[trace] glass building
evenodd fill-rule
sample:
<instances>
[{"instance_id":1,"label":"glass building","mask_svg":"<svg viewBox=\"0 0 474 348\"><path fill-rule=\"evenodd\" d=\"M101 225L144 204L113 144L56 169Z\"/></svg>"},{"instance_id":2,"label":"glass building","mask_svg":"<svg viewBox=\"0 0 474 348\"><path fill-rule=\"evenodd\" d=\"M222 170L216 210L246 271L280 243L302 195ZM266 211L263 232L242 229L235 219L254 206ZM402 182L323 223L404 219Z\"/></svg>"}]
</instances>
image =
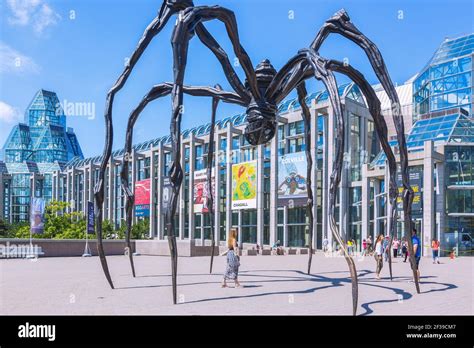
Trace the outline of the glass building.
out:
<instances>
[{"instance_id":1,"label":"glass building","mask_svg":"<svg viewBox=\"0 0 474 348\"><path fill-rule=\"evenodd\" d=\"M410 182L416 194L413 210L413 219L416 227L423 239L424 252L428 254L431 238L438 238L441 242L441 254L445 255L454 250L459 255L473 255L474 215L473 207L474 188L471 179L474 174L471 157L474 152L474 120L472 115L474 86L473 68L474 64L474 33L453 39L447 39L443 42L423 69L413 80L413 128L407 133L407 145L409 154ZM388 230L386 215L388 207L385 185L388 178L385 169L386 156L380 152L369 167L368 178L372 192L369 204L375 231L383 233ZM399 236L403 235L403 214L401 211L397 231ZM389 142L397 153L397 140Z\"/></svg>"},{"instance_id":2,"label":"glass building","mask_svg":"<svg viewBox=\"0 0 474 348\"><path fill-rule=\"evenodd\" d=\"M446 39L436 51L428 63L422 70L414 81L414 110L415 120L422 118L426 115L435 112L455 107L461 107L471 113L473 109L473 101L472 97L474 93L473 72L474 34L464 36L454 39Z\"/></svg>"},{"instance_id":3,"label":"glass building","mask_svg":"<svg viewBox=\"0 0 474 348\"><path fill-rule=\"evenodd\" d=\"M83 158L83 154L76 136L72 128L66 128L66 118L56 93L41 89L35 95L25 112L24 122L14 126L9 134L1 151L0 170L0 200L1 216L11 222L28 221L29 206L31 197L43 197L47 202L52 199L52 173L63 168L66 163L74 158Z\"/></svg>"},{"instance_id":4,"label":"glass building","mask_svg":"<svg viewBox=\"0 0 474 348\"><path fill-rule=\"evenodd\" d=\"M210 244L211 226L214 226L217 244L225 246L226 232L233 227L239 228L239 241L245 250L255 248L256 244L269 247L279 240L284 247L301 252L308 247L311 232L314 249L321 249L324 238L335 247L329 227L328 208L329 188L335 153L335 122L326 90L309 94L306 101L311 113L310 135L313 158L312 188L314 195L314 230L309 232L305 194L288 198L288 192L294 193L285 180L300 175L300 185L306 178L305 132L298 99L285 100L278 107L276 136L266 145L250 146L243 134L247 122L245 112L215 121L215 158L208 158L210 123L184 130L181 135L181 161L184 173L175 219L176 233L181 254L190 256L205 253L196 249ZM454 250L458 255L472 255L474 231L474 122L472 114L474 34L459 38L445 40L421 72L396 88L404 120L408 147L410 183L415 193L412 219L423 241L423 255L429 255L431 238L441 240L441 256ZM71 202L71 210L86 212L86 201L93 201L102 156L97 156L84 159L74 135L66 129L63 114L42 113L43 107L49 110L55 103L51 100L31 103L24 122L14 128L3 150L4 162L0 162L1 213L12 222L27 218L29 196L35 195ZM345 121L344 162L336 209L336 221L345 240L354 239L358 251L365 238L389 231L388 173L385 154L381 152L372 117L358 87L351 82L338 86ZM129 188L144 187L149 191L149 202L136 206L133 221L149 219L149 243L150 253L166 253L168 249L164 219L171 155L171 137L167 135L134 145L132 153L126 156L129 161ZM125 196L120 177L125 151L120 149L113 152L105 173L105 197L102 216L119 228L125 221ZM233 175L234 166L254 169L257 189L255 195L245 208L234 207L233 196L236 185ZM199 192L203 191L203 171L211 159L213 163L215 214L212 222L199 201ZM379 85L373 85L387 123L389 141L399 161L399 154L389 98ZM397 238L404 235L403 212L400 199L397 203L398 219L396 229ZM399 174L397 179L400 191L401 179Z\"/></svg>"},{"instance_id":5,"label":"glass building","mask_svg":"<svg viewBox=\"0 0 474 348\"><path fill-rule=\"evenodd\" d=\"M283 163L283 159L301 159L306 166L304 128L301 113L301 106L297 99L286 100L279 105L278 128L275 137L267 145L251 146L244 137L243 131L247 123L246 114L239 114L218 120L215 129L215 156L213 160L215 187L215 220L210 222L208 214L203 213L196 201L196 194L203 170L209 161L208 154L210 123L182 131L181 161L185 172L181 190L179 206L176 215L178 242L199 247L210 243L211 223L215 227L217 242L225 244L226 233L232 226L239 229L239 241L246 248L253 248L256 244L268 246L279 240L285 247L299 249L309 247L309 233L313 234L314 248L321 248L325 237L332 244L327 211L330 175L334 159L334 121L326 91L319 91L308 95L306 102L312 114L311 127L312 148L314 161L313 190L317 195L313 214L315 218L314 231L309 231L306 210L307 199L303 196L291 202L285 201L279 172L290 166ZM364 236L361 210L363 166L368 164L380 151L372 118L358 87L351 82L338 87L348 128L345 141L346 161L342 177L339 205L337 209L338 222L343 229L344 237L357 239L359 247ZM166 232L164 228L164 192L171 159L170 136L165 136L134 145L132 154L127 156L131 162L129 176L132 192L136 182L148 180L150 189L150 208L147 216L135 216L134 221L145 218L150 220L150 237L158 241L166 241ZM84 209L84 201L93 199L93 191L97 180L101 156L84 159L74 159L67 164L64 170L53 173L53 196L75 202L74 210ZM117 227L124 223L125 213L125 198L120 179L120 173L124 153L124 149L114 151L105 175L105 187L104 218L112 222ZM244 209L232 208L233 167L254 162L258 189L252 206ZM297 173L306 178L306 167L294 167Z\"/></svg>"}]
</instances>

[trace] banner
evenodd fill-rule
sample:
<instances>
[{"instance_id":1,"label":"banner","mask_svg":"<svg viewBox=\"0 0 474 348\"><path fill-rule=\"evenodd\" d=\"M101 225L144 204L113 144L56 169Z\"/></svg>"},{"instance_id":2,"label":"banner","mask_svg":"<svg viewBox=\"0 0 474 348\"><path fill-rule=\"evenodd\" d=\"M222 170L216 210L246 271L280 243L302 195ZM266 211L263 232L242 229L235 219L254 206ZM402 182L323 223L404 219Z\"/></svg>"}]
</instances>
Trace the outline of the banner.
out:
<instances>
[{"instance_id":1,"label":"banner","mask_svg":"<svg viewBox=\"0 0 474 348\"><path fill-rule=\"evenodd\" d=\"M422 182L423 180L422 167L409 167L409 179L410 185L414 193L414 197L412 205L412 209L413 213L420 213L422 208L421 195ZM403 187L401 173L398 173L397 178L397 182L399 194L397 198L397 210L402 211L403 209L403 198L402 200L403 192Z\"/></svg>"},{"instance_id":2,"label":"banner","mask_svg":"<svg viewBox=\"0 0 474 348\"><path fill-rule=\"evenodd\" d=\"M146 179L139 181L135 182L135 187L134 191L135 199L135 216L150 216L150 202L151 204L150 195L150 179Z\"/></svg>"},{"instance_id":3,"label":"banner","mask_svg":"<svg viewBox=\"0 0 474 348\"><path fill-rule=\"evenodd\" d=\"M44 221L45 203L44 199L40 198L32 198L30 213L30 228L32 234L43 234L44 230Z\"/></svg>"},{"instance_id":4,"label":"banner","mask_svg":"<svg viewBox=\"0 0 474 348\"><path fill-rule=\"evenodd\" d=\"M306 156L305 152L299 152L295 153L292 153L279 157L278 162L278 207L287 206L306 206L307 202L306 176L307 168Z\"/></svg>"},{"instance_id":5,"label":"banner","mask_svg":"<svg viewBox=\"0 0 474 348\"><path fill-rule=\"evenodd\" d=\"M196 171L194 173L193 198L193 205L194 213L209 213L208 201L209 193L208 189L207 176L207 169ZM211 182L214 201L216 201L215 189L214 170L211 170Z\"/></svg>"},{"instance_id":6,"label":"banner","mask_svg":"<svg viewBox=\"0 0 474 348\"><path fill-rule=\"evenodd\" d=\"M172 187L171 182L169 177L163 177L162 190L162 199L161 203L163 215L165 213L169 206L171 202L170 201L172 191Z\"/></svg>"},{"instance_id":7,"label":"banner","mask_svg":"<svg viewBox=\"0 0 474 348\"><path fill-rule=\"evenodd\" d=\"M257 194L257 161L253 161L247 162L232 165L232 209L251 209L257 207L257 202L256 198Z\"/></svg>"},{"instance_id":8,"label":"banner","mask_svg":"<svg viewBox=\"0 0 474 348\"><path fill-rule=\"evenodd\" d=\"M95 232L95 220L94 203L89 201L87 203L87 233L90 234L94 234Z\"/></svg>"}]
</instances>

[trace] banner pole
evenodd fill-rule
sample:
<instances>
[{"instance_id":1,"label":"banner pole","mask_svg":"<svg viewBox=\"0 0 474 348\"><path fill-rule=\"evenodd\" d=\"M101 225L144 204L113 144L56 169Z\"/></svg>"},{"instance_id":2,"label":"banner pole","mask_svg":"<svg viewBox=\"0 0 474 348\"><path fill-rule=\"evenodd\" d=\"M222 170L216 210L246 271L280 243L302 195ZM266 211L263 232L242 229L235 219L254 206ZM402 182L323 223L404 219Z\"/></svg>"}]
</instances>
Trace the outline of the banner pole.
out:
<instances>
[{"instance_id":1,"label":"banner pole","mask_svg":"<svg viewBox=\"0 0 474 348\"><path fill-rule=\"evenodd\" d=\"M93 209L91 213L91 206L92 204L92 210L93 208L92 202L88 201L87 206L86 228L85 230L86 238L85 248L82 257L89 257L91 256L91 252L89 247L88 242L89 226L92 220L93 222L94 218L94 217L90 214L93 213Z\"/></svg>"},{"instance_id":2,"label":"banner pole","mask_svg":"<svg viewBox=\"0 0 474 348\"><path fill-rule=\"evenodd\" d=\"M34 258L33 250L32 237L32 225L31 220L32 222L33 203L33 196L30 196L30 210L28 216L29 214L30 230L30 243L28 251L25 258L30 259Z\"/></svg>"},{"instance_id":3,"label":"banner pole","mask_svg":"<svg viewBox=\"0 0 474 348\"><path fill-rule=\"evenodd\" d=\"M32 241L32 237L31 222L30 225L30 243L28 252L26 256L26 258L30 259L34 258L33 247Z\"/></svg>"}]
</instances>

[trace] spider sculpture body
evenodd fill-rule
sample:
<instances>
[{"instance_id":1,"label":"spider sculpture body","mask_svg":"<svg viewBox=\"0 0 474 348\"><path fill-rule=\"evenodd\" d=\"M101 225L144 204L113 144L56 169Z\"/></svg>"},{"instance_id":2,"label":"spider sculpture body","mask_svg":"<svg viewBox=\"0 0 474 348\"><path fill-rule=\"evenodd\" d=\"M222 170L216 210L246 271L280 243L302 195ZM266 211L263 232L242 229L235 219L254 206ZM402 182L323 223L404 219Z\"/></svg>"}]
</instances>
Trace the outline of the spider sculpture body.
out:
<instances>
[{"instance_id":1,"label":"spider sculpture body","mask_svg":"<svg viewBox=\"0 0 474 348\"><path fill-rule=\"evenodd\" d=\"M105 275L112 289L113 285L102 245L102 208L104 200L104 181L105 171L111 155L113 136L112 106L115 95L124 85L135 65L148 45L167 23L172 15L178 14L172 37L174 81L153 86L129 116L126 133L125 154L121 174L122 187L127 197L126 208L127 233L126 240L133 276L135 275L130 239L134 197L129 187L128 169L129 155L132 150L133 130L135 122L148 103L163 96L172 95L172 111L170 128L172 145L170 179L172 190L165 216L165 222L171 257L173 300L176 304L177 284L177 253L174 220L179 192L183 177L183 172L180 161L183 94L212 98L212 124L209 143L209 158L213 159L214 122L219 101L241 105L246 111L248 124L243 134L251 145L265 144L273 139L277 125L277 105L296 88L304 122L307 164L306 184L308 194L307 209L310 235L309 246L308 275L311 269L312 255L313 208L311 139L309 130L310 124L310 112L306 102L307 93L305 83L307 79L314 78L323 82L329 94L330 112L335 120L335 160L331 176L329 195L329 226L334 238L342 249L350 271L352 282L353 314L356 314L358 294L357 273L354 261L347 251L344 241L339 232L335 217L336 198L340 183L343 161L345 121L333 71L344 74L354 81L360 88L367 102L383 149L386 155L390 174L389 195L391 206L389 217L390 228L389 235L394 236L396 224L396 200L398 192L396 181L396 160L387 139L387 127L381 113L380 103L373 89L361 73L349 65L338 61L325 59L319 55L319 48L330 33L338 33L360 46L367 55L376 74L392 102L392 115L396 128L400 152L401 172L404 186L403 199L406 238L411 248L411 205L413 194L408 179L408 161L403 120L401 116L397 94L389 76L382 57L376 46L352 24L346 12L342 9L326 21L309 47L301 50L278 71L271 64L269 60L264 60L254 68L248 55L240 43L237 25L233 11L219 6L195 6L191 0L165 0L158 15L146 29L122 74L108 93L105 111L106 139L98 181L95 188L97 219L98 252ZM217 58L233 91L223 91L219 85L212 87L183 85L188 54L188 43L195 35ZM237 58L245 74L245 84L241 81L230 62L227 54L204 26L205 21L216 20L223 22ZM419 292L414 255L409 254L417 291ZM211 221L214 207L212 190L208 190ZM214 230L211 222L212 252L210 269L211 273L214 253ZM207 166L207 180L210 188L212 159Z\"/></svg>"}]
</instances>

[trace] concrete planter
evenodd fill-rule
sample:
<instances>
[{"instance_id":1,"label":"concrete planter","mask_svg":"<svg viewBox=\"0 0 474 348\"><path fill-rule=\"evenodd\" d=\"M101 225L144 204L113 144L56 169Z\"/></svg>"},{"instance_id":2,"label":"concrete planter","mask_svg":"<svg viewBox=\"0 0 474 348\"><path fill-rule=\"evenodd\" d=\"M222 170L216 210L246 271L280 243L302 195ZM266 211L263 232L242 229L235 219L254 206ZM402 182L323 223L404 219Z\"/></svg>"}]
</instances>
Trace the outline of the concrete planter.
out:
<instances>
[{"instance_id":1,"label":"concrete planter","mask_svg":"<svg viewBox=\"0 0 474 348\"><path fill-rule=\"evenodd\" d=\"M44 254L39 255L45 257L62 257L83 256L85 245L85 240L57 239L33 239L32 242L33 246L36 246L41 249ZM125 240L103 240L105 255L123 255L125 252ZM28 239L0 239L0 246L7 247L15 246L21 248L26 248L30 242ZM89 246L92 256L98 256L97 245L97 239L89 239ZM135 252L135 244L132 240L132 248Z\"/></svg>"}]
</instances>

